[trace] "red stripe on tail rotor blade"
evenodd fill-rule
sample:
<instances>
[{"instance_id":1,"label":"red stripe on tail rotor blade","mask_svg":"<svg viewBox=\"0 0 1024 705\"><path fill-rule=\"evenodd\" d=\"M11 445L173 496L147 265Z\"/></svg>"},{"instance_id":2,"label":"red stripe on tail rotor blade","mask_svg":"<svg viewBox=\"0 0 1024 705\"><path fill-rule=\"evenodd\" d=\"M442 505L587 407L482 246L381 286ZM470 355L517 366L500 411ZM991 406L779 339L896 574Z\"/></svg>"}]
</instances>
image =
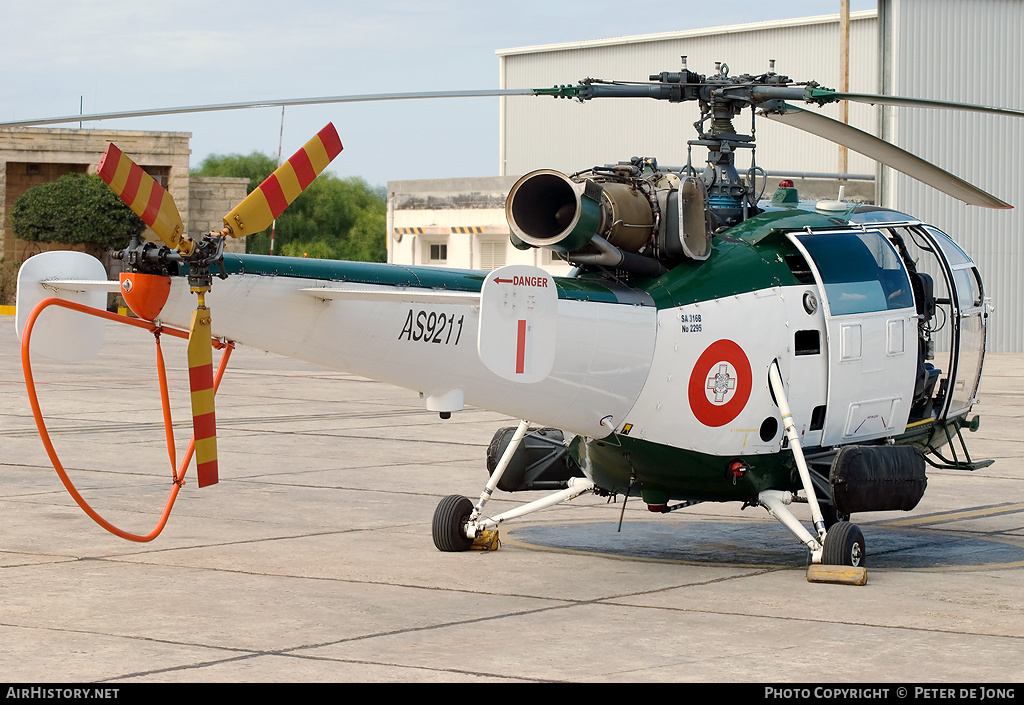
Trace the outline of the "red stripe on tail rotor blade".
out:
<instances>
[{"instance_id":1,"label":"red stripe on tail rotor blade","mask_svg":"<svg viewBox=\"0 0 1024 705\"><path fill-rule=\"evenodd\" d=\"M154 182L151 189L150 196L144 211L140 216L143 222L152 227L156 222L163 200L164 190L158 183Z\"/></svg>"},{"instance_id":2,"label":"red stripe on tail rotor blade","mask_svg":"<svg viewBox=\"0 0 1024 705\"><path fill-rule=\"evenodd\" d=\"M304 190L318 176L312 165L309 156L303 148L292 156L287 162L291 165L297 178L300 188Z\"/></svg>"},{"instance_id":3,"label":"red stripe on tail rotor blade","mask_svg":"<svg viewBox=\"0 0 1024 705\"><path fill-rule=\"evenodd\" d=\"M193 418L193 423L194 433L197 441L203 439L214 437L216 434L216 428L215 413L211 412L206 414L198 415Z\"/></svg>"},{"instance_id":4,"label":"red stripe on tail rotor blade","mask_svg":"<svg viewBox=\"0 0 1024 705\"><path fill-rule=\"evenodd\" d=\"M203 463L197 463L197 483L200 488L215 484L219 482L218 469L218 462L215 460Z\"/></svg>"},{"instance_id":5,"label":"red stripe on tail rotor blade","mask_svg":"<svg viewBox=\"0 0 1024 705\"><path fill-rule=\"evenodd\" d=\"M517 344L516 363L516 374L523 374L525 366L525 354L526 334L527 330L526 325L526 320L518 320Z\"/></svg>"},{"instance_id":6,"label":"red stripe on tail rotor blade","mask_svg":"<svg viewBox=\"0 0 1024 705\"><path fill-rule=\"evenodd\" d=\"M134 202L139 190L142 181L143 169L133 162L128 173L124 189L119 195L125 203L130 205Z\"/></svg>"},{"instance_id":7,"label":"red stripe on tail rotor blade","mask_svg":"<svg viewBox=\"0 0 1024 705\"><path fill-rule=\"evenodd\" d=\"M289 204L285 196L278 180L276 174L272 174L260 185L259 190L264 194L273 217L275 219L286 209Z\"/></svg>"},{"instance_id":8,"label":"red stripe on tail rotor blade","mask_svg":"<svg viewBox=\"0 0 1024 705\"><path fill-rule=\"evenodd\" d=\"M213 387L213 376L212 363L201 365L189 368L189 373L190 391L195 392L202 391Z\"/></svg>"},{"instance_id":9,"label":"red stripe on tail rotor blade","mask_svg":"<svg viewBox=\"0 0 1024 705\"><path fill-rule=\"evenodd\" d=\"M110 142L100 161L97 168L97 174L109 185L115 176L120 160L122 153L120 149L114 144Z\"/></svg>"},{"instance_id":10,"label":"red stripe on tail rotor blade","mask_svg":"<svg viewBox=\"0 0 1024 705\"><path fill-rule=\"evenodd\" d=\"M327 153L329 159L335 158L343 149L342 143L335 127L332 123L328 123L317 135L320 139Z\"/></svg>"}]
</instances>

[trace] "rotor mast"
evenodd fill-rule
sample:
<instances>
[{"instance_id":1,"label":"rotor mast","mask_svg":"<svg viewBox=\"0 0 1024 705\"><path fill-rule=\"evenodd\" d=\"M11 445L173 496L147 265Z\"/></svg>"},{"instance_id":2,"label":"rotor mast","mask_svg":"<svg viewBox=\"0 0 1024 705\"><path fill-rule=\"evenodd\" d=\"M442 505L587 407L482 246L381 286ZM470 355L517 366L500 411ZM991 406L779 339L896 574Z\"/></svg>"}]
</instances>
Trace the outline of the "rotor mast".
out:
<instances>
[{"instance_id":1,"label":"rotor mast","mask_svg":"<svg viewBox=\"0 0 1024 705\"><path fill-rule=\"evenodd\" d=\"M768 73L757 76L748 75L730 76L728 64L716 61L715 74L707 76L688 71L684 55L681 70L677 72L663 72L649 77L649 83L612 82L588 78L583 80L576 86L558 86L538 93L560 98L574 98L583 101L595 98L618 97L636 98L645 97L672 102L697 101L701 110L701 117L694 125L699 139L687 141L690 147L696 145L708 148L705 168L701 175L709 194L709 206L721 226L732 226L757 211L753 180L741 177L736 167L736 150L755 148L755 136L739 133L732 120L748 107L777 112L785 111L783 100L805 100L806 88L792 84L789 78L775 73L773 60ZM749 178L754 171L753 167L747 173Z\"/></svg>"}]
</instances>

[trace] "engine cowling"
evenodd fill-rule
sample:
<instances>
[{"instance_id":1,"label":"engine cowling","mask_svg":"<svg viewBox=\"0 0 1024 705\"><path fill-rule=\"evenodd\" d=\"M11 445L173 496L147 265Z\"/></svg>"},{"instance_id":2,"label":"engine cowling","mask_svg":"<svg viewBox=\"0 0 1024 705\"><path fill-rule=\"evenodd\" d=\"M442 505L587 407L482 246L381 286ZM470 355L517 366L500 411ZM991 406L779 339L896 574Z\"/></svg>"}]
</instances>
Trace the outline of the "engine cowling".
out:
<instances>
[{"instance_id":1,"label":"engine cowling","mask_svg":"<svg viewBox=\"0 0 1024 705\"><path fill-rule=\"evenodd\" d=\"M707 191L701 179L629 163L614 167L598 168L571 176L549 169L536 170L520 178L509 192L505 208L513 245L520 249L543 247L559 253L571 262L616 267L648 276L655 276L666 271L662 263L684 257L701 260L710 254L711 227L707 212ZM650 166L654 160L639 160L643 165Z\"/></svg>"}]
</instances>

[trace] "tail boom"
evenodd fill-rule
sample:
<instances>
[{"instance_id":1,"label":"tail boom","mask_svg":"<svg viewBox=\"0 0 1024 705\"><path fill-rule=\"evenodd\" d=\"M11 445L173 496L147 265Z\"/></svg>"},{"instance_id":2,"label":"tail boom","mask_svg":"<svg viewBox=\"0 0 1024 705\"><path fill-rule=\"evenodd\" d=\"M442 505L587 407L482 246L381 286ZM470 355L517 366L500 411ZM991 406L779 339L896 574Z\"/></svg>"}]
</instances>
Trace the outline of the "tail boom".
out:
<instances>
[{"instance_id":1,"label":"tail boom","mask_svg":"<svg viewBox=\"0 0 1024 705\"><path fill-rule=\"evenodd\" d=\"M479 296L485 273L341 262L297 261L240 256L225 264L236 271L208 294L211 308L217 310L213 333L243 344L419 391L427 400L427 409L457 412L464 403L597 438L609 435L609 421L619 423L641 391L653 353L656 325L655 307L621 300L606 290L589 294L559 289L552 324L546 327L554 336L549 372L541 378L518 382L497 375L480 359L481 307ZM176 279L161 320L186 326L192 311L186 282ZM513 360L522 355L522 350L511 351Z\"/></svg>"}]
</instances>

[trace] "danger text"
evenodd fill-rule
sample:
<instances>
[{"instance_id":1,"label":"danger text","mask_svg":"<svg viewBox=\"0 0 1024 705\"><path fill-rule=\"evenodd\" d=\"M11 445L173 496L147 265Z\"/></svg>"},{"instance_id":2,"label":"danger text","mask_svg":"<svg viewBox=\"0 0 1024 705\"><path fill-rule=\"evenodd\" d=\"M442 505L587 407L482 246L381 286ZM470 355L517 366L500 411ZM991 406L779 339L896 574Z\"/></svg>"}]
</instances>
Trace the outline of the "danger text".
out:
<instances>
[{"instance_id":1,"label":"danger text","mask_svg":"<svg viewBox=\"0 0 1024 705\"><path fill-rule=\"evenodd\" d=\"M498 283L506 284L511 284L514 286L543 287L548 287L549 281L548 277L538 276L524 276L516 275L507 279L496 277L494 281Z\"/></svg>"}]
</instances>

